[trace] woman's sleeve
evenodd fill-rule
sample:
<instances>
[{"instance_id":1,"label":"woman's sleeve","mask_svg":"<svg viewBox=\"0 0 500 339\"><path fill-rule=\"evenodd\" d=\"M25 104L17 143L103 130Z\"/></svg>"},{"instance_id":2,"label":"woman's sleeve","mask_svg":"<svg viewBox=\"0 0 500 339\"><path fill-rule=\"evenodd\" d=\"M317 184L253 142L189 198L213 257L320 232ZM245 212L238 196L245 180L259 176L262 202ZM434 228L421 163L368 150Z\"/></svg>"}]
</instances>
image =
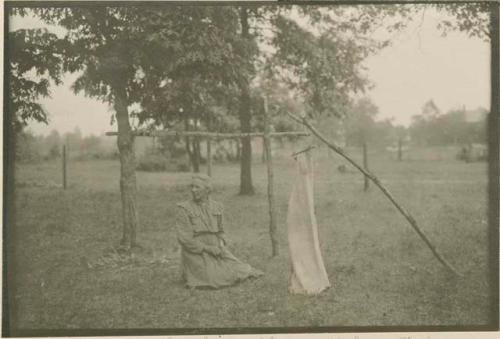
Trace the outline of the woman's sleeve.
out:
<instances>
[{"instance_id":1,"label":"woman's sleeve","mask_svg":"<svg viewBox=\"0 0 500 339\"><path fill-rule=\"evenodd\" d=\"M219 209L217 217L218 231L219 234L223 234L224 232L224 209L223 205L219 203L218 208Z\"/></svg>"},{"instance_id":2,"label":"woman's sleeve","mask_svg":"<svg viewBox=\"0 0 500 339\"><path fill-rule=\"evenodd\" d=\"M186 251L197 254L200 254L204 251L205 247L202 243L194 238L194 235L189 222L189 218L187 214L183 208L179 207L176 216L176 225L177 237L179 242L183 247Z\"/></svg>"}]
</instances>

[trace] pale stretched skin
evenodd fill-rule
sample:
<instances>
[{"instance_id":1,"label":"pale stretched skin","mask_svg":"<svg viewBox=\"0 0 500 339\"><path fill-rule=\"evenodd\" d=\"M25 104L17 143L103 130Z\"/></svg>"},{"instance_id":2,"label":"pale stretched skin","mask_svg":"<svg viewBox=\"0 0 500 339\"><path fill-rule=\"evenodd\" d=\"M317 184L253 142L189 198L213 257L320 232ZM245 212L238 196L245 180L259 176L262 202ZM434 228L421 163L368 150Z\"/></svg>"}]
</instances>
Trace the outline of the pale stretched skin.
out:
<instances>
[{"instance_id":1,"label":"pale stretched skin","mask_svg":"<svg viewBox=\"0 0 500 339\"><path fill-rule=\"evenodd\" d=\"M313 167L310 152L297 155L297 178L289 200L287 217L289 249L291 264L291 269L289 283L289 292L293 294L318 294L331 286L329 280L324 264L320 248L316 219L314 211L313 186Z\"/></svg>"},{"instance_id":2,"label":"pale stretched skin","mask_svg":"<svg viewBox=\"0 0 500 339\"><path fill-rule=\"evenodd\" d=\"M262 272L239 260L231 253L225 245L223 223L223 205L215 201L209 199L204 202L187 201L179 204L176 223L178 240L181 246L181 265L182 277L187 287L192 288L202 287L217 288L233 285L248 278L262 276Z\"/></svg>"}]
</instances>

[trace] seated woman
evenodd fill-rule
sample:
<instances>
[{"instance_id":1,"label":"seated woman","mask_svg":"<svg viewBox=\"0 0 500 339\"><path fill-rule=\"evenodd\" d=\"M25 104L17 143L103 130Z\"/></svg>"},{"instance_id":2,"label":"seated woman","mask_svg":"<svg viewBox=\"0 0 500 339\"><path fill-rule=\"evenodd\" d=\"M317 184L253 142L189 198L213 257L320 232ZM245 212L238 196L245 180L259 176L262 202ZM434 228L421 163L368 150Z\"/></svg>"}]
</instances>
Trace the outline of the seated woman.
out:
<instances>
[{"instance_id":1,"label":"seated woman","mask_svg":"<svg viewBox=\"0 0 500 339\"><path fill-rule=\"evenodd\" d=\"M223 226L223 205L210 199L211 183L210 177L200 174L193 175L191 186L192 200L177 204L179 208L176 224L178 237L181 248L181 266L183 278L188 288L205 287L217 288L231 285L251 277L258 277L264 273L239 260L227 249Z\"/></svg>"}]
</instances>

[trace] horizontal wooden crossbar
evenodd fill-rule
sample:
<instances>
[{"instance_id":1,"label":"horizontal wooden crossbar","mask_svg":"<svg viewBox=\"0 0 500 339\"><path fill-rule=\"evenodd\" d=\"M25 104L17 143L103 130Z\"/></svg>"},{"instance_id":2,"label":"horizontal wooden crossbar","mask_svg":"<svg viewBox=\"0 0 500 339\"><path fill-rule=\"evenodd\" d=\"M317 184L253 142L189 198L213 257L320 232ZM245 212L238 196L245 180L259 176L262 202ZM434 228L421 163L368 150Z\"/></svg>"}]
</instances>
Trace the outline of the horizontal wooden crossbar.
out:
<instances>
[{"instance_id":1,"label":"horizontal wooden crossbar","mask_svg":"<svg viewBox=\"0 0 500 339\"><path fill-rule=\"evenodd\" d=\"M150 131L138 130L131 132L136 136L163 137L176 137L189 136L202 138L209 139L223 139L257 137L264 137L264 133L260 132L244 133L227 133L205 132L200 131L196 132L192 131L191 132L177 131ZM282 137L302 137L311 135L307 132L293 131L288 132L273 132L268 135L271 137L277 138ZM105 136L117 136L119 132L107 132Z\"/></svg>"}]
</instances>

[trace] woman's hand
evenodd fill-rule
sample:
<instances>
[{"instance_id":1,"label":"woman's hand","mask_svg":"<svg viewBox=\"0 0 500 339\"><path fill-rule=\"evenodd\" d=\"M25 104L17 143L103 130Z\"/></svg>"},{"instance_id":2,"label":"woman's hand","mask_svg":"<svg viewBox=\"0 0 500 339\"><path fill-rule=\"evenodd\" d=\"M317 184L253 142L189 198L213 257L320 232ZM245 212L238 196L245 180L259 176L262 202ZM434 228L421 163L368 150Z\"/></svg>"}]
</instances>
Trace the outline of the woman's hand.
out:
<instances>
[{"instance_id":1,"label":"woman's hand","mask_svg":"<svg viewBox=\"0 0 500 339\"><path fill-rule=\"evenodd\" d=\"M222 246L227 246L227 242L228 244L226 237L225 238L224 234L219 234L218 237L219 241L219 245Z\"/></svg>"},{"instance_id":2,"label":"woman's hand","mask_svg":"<svg viewBox=\"0 0 500 339\"><path fill-rule=\"evenodd\" d=\"M222 254L222 250L217 246L208 246L205 248L205 252L209 253L211 255L216 257L220 257Z\"/></svg>"}]
</instances>

